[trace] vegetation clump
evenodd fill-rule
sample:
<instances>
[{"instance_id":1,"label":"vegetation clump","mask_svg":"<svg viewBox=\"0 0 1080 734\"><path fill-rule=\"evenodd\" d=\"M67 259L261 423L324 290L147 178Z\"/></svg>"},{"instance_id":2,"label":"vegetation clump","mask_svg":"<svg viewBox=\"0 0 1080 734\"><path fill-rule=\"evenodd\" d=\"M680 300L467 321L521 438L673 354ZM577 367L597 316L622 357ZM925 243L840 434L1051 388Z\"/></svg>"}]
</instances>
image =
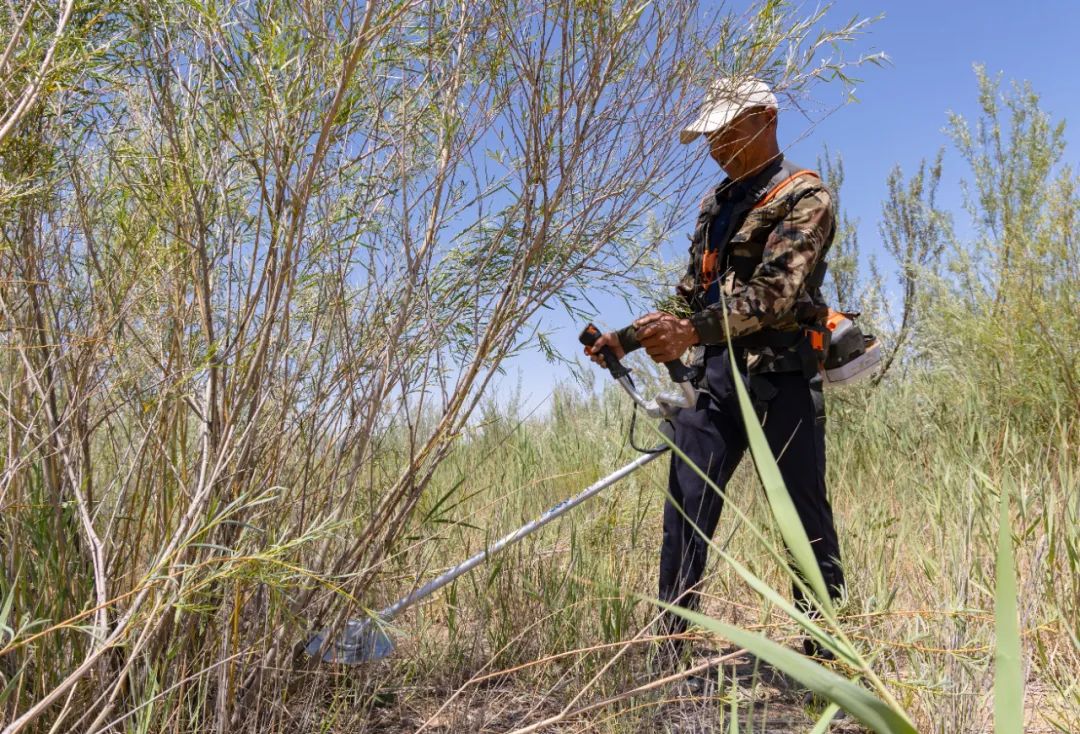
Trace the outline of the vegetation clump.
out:
<instances>
[{"instance_id":1,"label":"vegetation clump","mask_svg":"<svg viewBox=\"0 0 1080 734\"><path fill-rule=\"evenodd\" d=\"M562 386L541 418L493 401L490 390L509 356L551 344L535 324L543 308L586 313L589 289L654 280L657 247L673 238L698 193L688 160L670 143L717 72L768 77L789 99L808 96L819 82L847 83L856 60L837 55L866 22L830 27L823 11L804 18L783 2L760 2L745 16L703 14L694 2L199 2L195 1L26 3L0 35L0 414L0 721L4 732L513 730L534 725L651 731L686 715L690 726L766 729L770 720L812 723L779 673L701 631L698 646L721 673L708 701L674 704L650 665L653 571L664 482L659 461L394 622L399 655L366 669L321 665L301 653L311 632L382 607L494 538L632 458L623 436L629 408L617 393ZM1029 86L1003 87L979 71L980 119L951 118L948 132L967 167L967 212L942 212L935 196L943 160L891 177L880 232L891 262L865 268L854 237L840 237L832 287L844 306L863 310L891 351L878 382L830 395L829 475L852 595L829 622L852 654L835 665L925 732L988 731L996 714L999 730L1080 731L1080 508L1077 504L1080 360L1080 177L1064 163L1064 124L1050 120ZM721 528L717 558L703 611L727 628L792 643L803 630L760 592L786 586L786 565L764 551L778 537L749 466L728 488L744 519ZM994 629L1008 632L1012 599L1018 623L1018 663Z\"/></svg>"}]
</instances>

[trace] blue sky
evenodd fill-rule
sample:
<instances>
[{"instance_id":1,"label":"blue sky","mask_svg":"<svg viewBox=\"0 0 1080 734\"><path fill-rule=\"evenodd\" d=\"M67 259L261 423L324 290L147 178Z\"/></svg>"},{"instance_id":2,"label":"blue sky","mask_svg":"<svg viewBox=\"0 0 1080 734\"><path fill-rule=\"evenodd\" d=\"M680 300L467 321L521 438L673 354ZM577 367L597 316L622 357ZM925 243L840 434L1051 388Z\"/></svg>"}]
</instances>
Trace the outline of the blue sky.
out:
<instances>
[{"instance_id":1,"label":"blue sky","mask_svg":"<svg viewBox=\"0 0 1080 734\"><path fill-rule=\"evenodd\" d=\"M806 136L789 147L788 156L811 168L825 147L843 156L845 173L842 201L845 212L860 223L860 240L864 255L878 250L878 223L889 171L898 163L908 174L916 169L921 159L933 157L940 146L946 145L945 171L939 196L940 203L961 217L960 179L968 175L963 162L952 152L944 130L949 110L973 120L978 116L977 89L973 65L983 63L991 74L1003 72L1004 82L1029 80L1052 119L1073 121L1065 137L1074 144L1066 150L1066 162L1078 162L1080 145L1073 131L1080 121L1080 0L1036 0L1022 3L999 0L953 2L949 0L890 0L870 1L840 0L833 5L829 16L835 26L853 16L883 15L847 53L885 51L892 62L883 68L865 67L856 93L860 102L842 107L812 127ZM524 406L542 411L554 383L570 379L570 370L562 365L548 365L533 353L512 360L498 391L505 396L519 385ZM580 353L576 338L580 326L564 318L549 316L545 324L557 349L566 354ZM635 316L622 302L602 298L597 304L611 310L597 316L601 326L622 326ZM811 124L794 113L781 113L780 129L781 145L806 132ZM703 147L688 145L687 155L704 155ZM690 231L696 212L687 210L685 230Z\"/></svg>"}]
</instances>

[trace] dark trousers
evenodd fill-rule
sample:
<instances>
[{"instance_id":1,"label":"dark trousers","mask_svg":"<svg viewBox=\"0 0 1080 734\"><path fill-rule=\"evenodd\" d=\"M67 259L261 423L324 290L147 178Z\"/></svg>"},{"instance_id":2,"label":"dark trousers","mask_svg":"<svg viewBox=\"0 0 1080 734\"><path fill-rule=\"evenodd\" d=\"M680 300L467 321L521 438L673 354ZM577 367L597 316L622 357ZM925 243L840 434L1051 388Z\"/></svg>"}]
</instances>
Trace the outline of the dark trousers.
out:
<instances>
[{"instance_id":1,"label":"dark trousers","mask_svg":"<svg viewBox=\"0 0 1080 734\"><path fill-rule=\"evenodd\" d=\"M748 383L770 447L812 545L819 566L830 592L838 596L845 585L832 511L826 495L823 403L812 395L810 382L801 372L755 374ZM724 499L685 462L673 454L669 474L669 496L664 509L659 581L659 599L689 608L697 607L695 588L701 580L707 557L708 543L703 535L712 538L721 513ZM708 393L702 394L696 409L684 409L672 420L675 444L718 486L724 489L748 446L726 351L720 349L706 359ZM665 617L665 631L679 633L687 626L682 618L670 613ZM797 603L806 608L806 601L797 589L792 589Z\"/></svg>"}]
</instances>

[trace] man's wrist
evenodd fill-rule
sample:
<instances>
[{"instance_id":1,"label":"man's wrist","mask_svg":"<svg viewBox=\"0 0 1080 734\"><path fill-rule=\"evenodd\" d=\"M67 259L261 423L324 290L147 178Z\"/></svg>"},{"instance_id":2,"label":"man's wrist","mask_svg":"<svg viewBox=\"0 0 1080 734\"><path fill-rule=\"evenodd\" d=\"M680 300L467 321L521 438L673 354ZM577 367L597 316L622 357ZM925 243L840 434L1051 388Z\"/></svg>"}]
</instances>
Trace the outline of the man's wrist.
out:
<instances>
[{"instance_id":1,"label":"man's wrist","mask_svg":"<svg viewBox=\"0 0 1080 734\"><path fill-rule=\"evenodd\" d=\"M629 353L642 347L636 335L636 330L633 324L632 324L616 331L615 333L625 353Z\"/></svg>"},{"instance_id":2,"label":"man's wrist","mask_svg":"<svg viewBox=\"0 0 1080 734\"><path fill-rule=\"evenodd\" d=\"M681 326L686 330L688 337L692 339L690 346L695 346L701 343L700 335L692 320L688 318L680 319Z\"/></svg>"}]
</instances>

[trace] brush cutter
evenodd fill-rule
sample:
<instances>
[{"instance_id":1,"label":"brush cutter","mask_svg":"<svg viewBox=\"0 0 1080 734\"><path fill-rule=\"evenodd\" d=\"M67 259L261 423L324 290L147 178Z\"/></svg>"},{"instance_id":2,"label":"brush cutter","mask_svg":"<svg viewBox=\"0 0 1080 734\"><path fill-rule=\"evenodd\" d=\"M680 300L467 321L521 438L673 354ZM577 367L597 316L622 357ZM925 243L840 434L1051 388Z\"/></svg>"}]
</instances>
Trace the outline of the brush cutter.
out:
<instances>
[{"instance_id":1,"label":"brush cutter","mask_svg":"<svg viewBox=\"0 0 1080 734\"><path fill-rule=\"evenodd\" d=\"M649 417L660 418L669 417L682 408L695 406L696 392L692 384L696 371L679 360L674 360L664 363L671 379L680 389L680 393L661 393L652 400L646 400L639 392L630 376L630 370L624 367L608 346L599 352L605 361L605 365L615 380L628 394L637 406L641 408ZM590 322L579 336L579 341L586 346L592 346L601 336L600 330Z\"/></svg>"},{"instance_id":2,"label":"brush cutter","mask_svg":"<svg viewBox=\"0 0 1080 734\"><path fill-rule=\"evenodd\" d=\"M328 629L314 635L305 646L305 652L324 661L352 665L386 658L393 650L393 643L386 631L387 623L418 601L429 596L482 563L498 552L524 538L660 456L668 447L662 446L650 450L633 461L591 485L575 496L562 501L535 519L496 541L481 551L416 589L367 620L350 620L333 640L328 639ZM681 394L662 394L649 401L641 395L630 378L630 371L624 367L609 348L602 350L607 368L636 404L652 417L668 417L679 408L693 406L695 395L690 382L694 372L678 361L668 362L666 366L673 381L681 387ZM590 323L578 338L584 345L591 346L600 336L599 330Z\"/></svg>"}]
</instances>

